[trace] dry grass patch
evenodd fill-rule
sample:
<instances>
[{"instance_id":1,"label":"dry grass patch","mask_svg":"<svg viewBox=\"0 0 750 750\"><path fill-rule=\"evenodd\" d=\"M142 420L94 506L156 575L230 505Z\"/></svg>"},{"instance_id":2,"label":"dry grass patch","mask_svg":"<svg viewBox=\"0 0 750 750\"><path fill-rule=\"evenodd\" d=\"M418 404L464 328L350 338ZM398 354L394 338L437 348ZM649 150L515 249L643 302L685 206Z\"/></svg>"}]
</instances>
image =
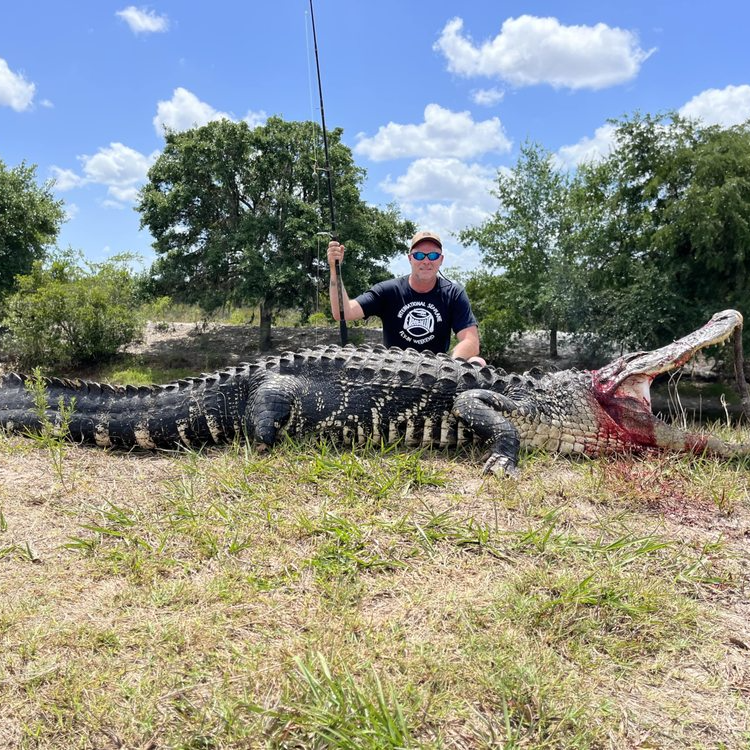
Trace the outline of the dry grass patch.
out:
<instances>
[{"instance_id":1,"label":"dry grass patch","mask_svg":"<svg viewBox=\"0 0 750 750\"><path fill-rule=\"evenodd\" d=\"M47 448L19 438L0 438L0 746L33 748L176 747L522 748L742 747L750 742L748 589L750 509L746 466L672 457L575 461L540 455L525 456L519 481L481 479L479 459L391 449L338 450L318 443L289 444L265 455L243 445L200 453L120 453L66 446L58 467Z\"/></svg>"}]
</instances>

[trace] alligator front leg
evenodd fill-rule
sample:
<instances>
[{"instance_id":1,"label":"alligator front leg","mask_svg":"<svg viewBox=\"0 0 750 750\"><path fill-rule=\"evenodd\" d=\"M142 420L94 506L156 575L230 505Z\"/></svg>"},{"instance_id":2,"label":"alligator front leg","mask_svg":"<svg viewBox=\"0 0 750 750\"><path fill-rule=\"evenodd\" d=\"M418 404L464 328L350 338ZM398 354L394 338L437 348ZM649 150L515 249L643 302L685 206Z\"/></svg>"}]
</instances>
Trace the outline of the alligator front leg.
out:
<instances>
[{"instance_id":1,"label":"alligator front leg","mask_svg":"<svg viewBox=\"0 0 750 750\"><path fill-rule=\"evenodd\" d=\"M246 436L263 447L271 447L279 440L281 433L288 423L292 413L294 399L286 379L278 376L270 379L259 388L250 402L246 411L243 429Z\"/></svg>"},{"instance_id":2,"label":"alligator front leg","mask_svg":"<svg viewBox=\"0 0 750 750\"><path fill-rule=\"evenodd\" d=\"M452 413L462 423L488 444L490 451L483 468L483 473L506 474L512 476L518 476L517 466L520 447L520 439L517 429L505 415L518 407L513 401L500 394L480 389L475 389L462 392L454 401Z\"/></svg>"}]
</instances>

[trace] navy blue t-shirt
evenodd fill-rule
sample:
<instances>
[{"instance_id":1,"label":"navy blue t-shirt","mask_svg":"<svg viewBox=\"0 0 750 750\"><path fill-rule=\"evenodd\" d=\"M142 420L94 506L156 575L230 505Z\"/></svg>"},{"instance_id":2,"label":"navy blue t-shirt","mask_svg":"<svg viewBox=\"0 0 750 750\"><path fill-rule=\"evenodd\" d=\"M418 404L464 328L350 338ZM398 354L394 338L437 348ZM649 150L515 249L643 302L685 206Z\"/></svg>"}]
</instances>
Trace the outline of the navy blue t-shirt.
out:
<instances>
[{"instance_id":1,"label":"navy blue t-shirt","mask_svg":"<svg viewBox=\"0 0 750 750\"><path fill-rule=\"evenodd\" d=\"M477 324L465 291L460 285L438 276L434 289L426 293L415 292L409 284L407 276L380 282L356 298L363 310L366 318L374 315L380 317L383 323L384 344L389 347L409 348L432 351L436 353L449 351L451 331L456 332Z\"/></svg>"}]
</instances>

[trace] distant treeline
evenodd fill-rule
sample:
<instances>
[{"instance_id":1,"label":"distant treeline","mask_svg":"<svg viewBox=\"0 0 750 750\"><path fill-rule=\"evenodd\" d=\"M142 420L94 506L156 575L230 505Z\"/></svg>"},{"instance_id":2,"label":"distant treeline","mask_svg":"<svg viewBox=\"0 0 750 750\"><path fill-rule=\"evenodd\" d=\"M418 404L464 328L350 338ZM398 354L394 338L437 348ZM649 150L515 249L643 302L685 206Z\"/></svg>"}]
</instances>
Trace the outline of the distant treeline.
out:
<instances>
[{"instance_id":1,"label":"distant treeline","mask_svg":"<svg viewBox=\"0 0 750 750\"><path fill-rule=\"evenodd\" d=\"M619 342L625 348L658 346L698 326L719 308L745 308L750 292L750 123L728 128L705 126L674 114L634 115L614 122L610 153L570 170L540 144L525 143L512 170L498 170L494 191L499 208L481 224L459 232L460 242L476 246L483 260L482 270L461 274L480 322L483 350L489 358L503 351L514 332L540 328L550 331L550 355L555 356L557 331L578 333L594 353L599 341ZM183 132L167 134L165 148L152 167L135 206L153 236L157 260L146 273L133 274L126 256L101 264L84 263L82 253L54 250L64 211L48 184L38 185L34 166L0 167L0 313L17 349L31 362L54 350L72 362L105 358L138 332L143 304L196 304L207 314L221 307L253 307L258 311L262 347L270 347L271 325L281 311L298 310L303 321L328 309L325 249L330 218L320 214L328 177L320 166L321 132L318 124L271 118L260 128L222 120ZM392 205L382 209L364 203L360 193L364 175L336 128L328 134L337 228L348 244L343 276L348 289L360 290L388 276L388 261L407 250L407 239L417 228Z\"/></svg>"}]
</instances>

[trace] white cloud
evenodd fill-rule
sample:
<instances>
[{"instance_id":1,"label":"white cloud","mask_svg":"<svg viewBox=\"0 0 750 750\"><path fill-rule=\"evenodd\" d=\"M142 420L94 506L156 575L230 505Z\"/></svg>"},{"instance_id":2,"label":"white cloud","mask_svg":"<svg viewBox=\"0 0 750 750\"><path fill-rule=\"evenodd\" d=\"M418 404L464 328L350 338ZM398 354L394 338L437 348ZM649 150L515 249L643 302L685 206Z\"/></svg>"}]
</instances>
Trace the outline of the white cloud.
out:
<instances>
[{"instance_id":1,"label":"white cloud","mask_svg":"<svg viewBox=\"0 0 750 750\"><path fill-rule=\"evenodd\" d=\"M450 71L463 76L483 76L500 78L518 86L548 84L556 88L599 89L628 81L636 76L642 64L654 50L645 52L639 45L637 36L631 31L610 27L602 23L591 26L564 26L555 18L524 15L504 21L499 35L479 46L462 33L463 20L456 17L447 23L434 47L446 57Z\"/></svg>"},{"instance_id":2,"label":"white cloud","mask_svg":"<svg viewBox=\"0 0 750 750\"><path fill-rule=\"evenodd\" d=\"M148 168L153 164L154 156L146 156L135 150L120 143L111 143L108 148L100 148L98 152L92 156L87 155L80 157L83 164L85 175L89 181L109 185L116 185L120 186L146 180Z\"/></svg>"},{"instance_id":3,"label":"white cloud","mask_svg":"<svg viewBox=\"0 0 750 750\"><path fill-rule=\"evenodd\" d=\"M250 110L243 119L248 125L252 129L259 126L264 125L267 119L267 113L263 110L255 112Z\"/></svg>"},{"instance_id":4,"label":"white cloud","mask_svg":"<svg viewBox=\"0 0 750 750\"><path fill-rule=\"evenodd\" d=\"M153 119L153 123L158 135L163 135L165 129L180 131L202 126L214 120L225 119L232 121L236 119L230 114L217 110L210 105L200 100L196 95L182 87L178 87L174 91L171 99L159 101L157 105L157 114ZM268 115L263 111L255 112L249 111L243 119L252 127L262 124Z\"/></svg>"},{"instance_id":5,"label":"white cloud","mask_svg":"<svg viewBox=\"0 0 750 750\"><path fill-rule=\"evenodd\" d=\"M101 206L105 208L109 208L117 210L122 210L126 207L124 204L116 200L109 199L105 199L101 201Z\"/></svg>"},{"instance_id":6,"label":"white cloud","mask_svg":"<svg viewBox=\"0 0 750 750\"><path fill-rule=\"evenodd\" d=\"M122 18L128 25L135 34L144 33L149 33L164 32L168 29L169 23L167 16L159 16L154 12L142 7L129 6L123 10L117 11L116 15Z\"/></svg>"},{"instance_id":7,"label":"white cloud","mask_svg":"<svg viewBox=\"0 0 750 750\"><path fill-rule=\"evenodd\" d=\"M191 92L181 87L174 89L172 98L168 101L164 100L157 103L157 113L153 120L154 127L159 135L163 134L165 128L174 131L180 131L204 125L213 120L222 119L233 119L226 113L220 112L206 103L201 101Z\"/></svg>"},{"instance_id":8,"label":"white cloud","mask_svg":"<svg viewBox=\"0 0 750 750\"><path fill-rule=\"evenodd\" d=\"M127 203L134 203L138 197L138 185L123 186L115 185L111 185L108 190L109 194L114 198L119 201ZM145 182L145 180L141 180L140 182Z\"/></svg>"},{"instance_id":9,"label":"white cloud","mask_svg":"<svg viewBox=\"0 0 750 750\"><path fill-rule=\"evenodd\" d=\"M401 202L428 201L457 201L477 207L488 207L495 204L496 200L490 195L496 184L497 169L477 164L468 164L454 158L424 158L411 162L406 173L393 180L389 177L380 184L381 189Z\"/></svg>"},{"instance_id":10,"label":"white cloud","mask_svg":"<svg viewBox=\"0 0 750 750\"><path fill-rule=\"evenodd\" d=\"M555 159L558 167L570 169L584 162L594 162L606 157L614 145L615 127L608 123L596 129L593 137L584 137L575 144L561 147L555 155Z\"/></svg>"},{"instance_id":11,"label":"white cloud","mask_svg":"<svg viewBox=\"0 0 750 750\"><path fill-rule=\"evenodd\" d=\"M447 204L441 203L430 203L420 206L413 207L409 215L413 218L419 227L431 227L440 234L443 239L451 238L463 229L480 224L488 219L492 212L456 201ZM498 207L499 202L495 201L494 210ZM457 244L456 240L450 239L450 243Z\"/></svg>"},{"instance_id":12,"label":"white cloud","mask_svg":"<svg viewBox=\"0 0 750 750\"><path fill-rule=\"evenodd\" d=\"M23 111L31 107L36 87L34 83L27 81L22 74L13 72L4 59L0 58L0 106L8 106L17 111Z\"/></svg>"},{"instance_id":13,"label":"white cloud","mask_svg":"<svg viewBox=\"0 0 750 750\"><path fill-rule=\"evenodd\" d=\"M369 138L360 133L354 151L376 161L407 157L430 157L451 156L461 158L471 158L487 152L505 152L510 150L511 144L505 133L498 117L476 123L469 112L453 112L433 103L427 105L424 111L424 122L418 125L390 123L380 128L374 136Z\"/></svg>"},{"instance_id":14,"label":"white cloud","mask_svg":"<svg viewBox=\"0 0 750 750\"><path fill-rule=\"evenodd\" d=\"M679 113L683 116L702 120L705 125L719 125L723 127L728 127L739 124L750 118L750 85L744 85L735 86L730 85L722 89L708 89L695 96L680 109Z\"/></svg>"},{"instance_id":15,"label":"white cloud","mask_svg":"<svg viewBox=\"0 0 750 750\"><path fill-rule=\"evenodd\" d=\"M107 186L108 194L117 202L132 202L136 200L138 187L146 181L148 170L158 156L158 152L154 152L148 156L120 143L112 143L106 148L100 148L98 152L92 156L86 155L79 157L83 165L84 178L81 184L90 183L101 184Z\"/></svg>"},{"instance_id":16,"label":"white cloud","mask_svg":"<svg viewBox=\"0 0 750 750\"><path fill-rule=\"evenodd\" d=\"M679 113L684 116L700 120L706 125L717 125L728 127L742 123L750 119L750 85L729 86L722 89L708 89L697 95L680 108ZM575 144L561 147L555 155L557 166L564 168L572 168L584 162L597 160L606 157L615 144L615 126L608 123L596 129L593 137L584 137Z\"/></svg>"},{"instance_id":17,"label":"white cloud","mask_svg":"<svg viewBox=\"0 0 750 750\"><path fill-rule=\"evenodd\" d=\"M497 169L478 164L468 164L454 158L422 158L410 164L405 174L395 179L387 178L379 187L398 201L403 214L414 220L419 227L429 229L441 235L445 249L447 266L456 266L466 269L474 268L479 262L479 257L475 250L462 248L455 237L460 230L483 223L498 207L498 199L490 193L496 184ZM392 266L398 272L408 272L408 263L396 264Z\"/></svg>"},{"instance_id":18,"label":"white cloud","mask_svg":"<svg viewBox=\"0 0 750 750\"><path fill-rule=\"evenodd\" d=\"M486 211L457 202L449 203L430 203L422 205L409 205L401 207L409 210L409 216L419 228L437 232L442 239L445 256L444 269L457 268L464 270L470 270L481 265L481 259L476 248L464 248L455 237L462 229L480 224L488 218L491 212ZM405 256L400 256L390 263L394 273L401 274L409 273L409 265ZM497 209L497 203L492 210Z\"/></svg>"},{"instance_id":19,"label":"white cloud","mask_svg":"<svg viewBox=\"0 0 750 750\"><path fill-rule=\"evenodd\" d=\"M471 98L474 103L481 106L492 106L500 102L504 97L504 91L494 88L490 88L488 89L478 89L471 92Z\"/></svg>"},{"instance_id":20,"label":"white cloud","mask_svg":"<svg viewBox=\"0 0 750 750\"><path fill-rule=\"evenodd\" d=\"M67 169L63 169L53 165L50 170L55 183L54 188L61 192L67 191L79 187L86 184L86 180L77 174L73 170Z\"/></svg>"}]
</instances>

